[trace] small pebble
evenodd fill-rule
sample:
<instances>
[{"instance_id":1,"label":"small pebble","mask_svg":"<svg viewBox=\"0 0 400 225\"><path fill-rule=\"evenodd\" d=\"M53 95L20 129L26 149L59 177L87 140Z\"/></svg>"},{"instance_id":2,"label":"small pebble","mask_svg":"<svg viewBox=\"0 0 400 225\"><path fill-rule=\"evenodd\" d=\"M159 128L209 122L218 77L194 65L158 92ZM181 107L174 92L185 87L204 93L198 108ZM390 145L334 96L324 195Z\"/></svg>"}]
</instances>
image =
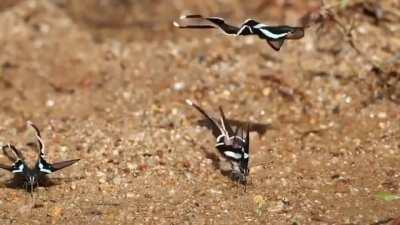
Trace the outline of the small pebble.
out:
<instances>
[{"instance_id":1,"label":"small pebble","mask_svg":"<svg viewBox=\"0 0 400 225\"><path fill-rule=\"evenodd\" d=\"M53 100L49 100L46 102L46 106L49 107L53 107L55 105L55 101Z\"/></svg>"},{"instance_id":2,"label":"small pebble","mask_svg":"<svg viewBox=\"0 0 400 225\"><path fill-rule=\"evenodd\" d=\"M387 118L387 114L384 112L379 112L377 116L378 116L379 119L386 119Z\"/></svg>"},{"instance_id":3,"label":"small pebble","mask_svg":"<svg viewBox=\"0 0 400 225\"><path fill-rule=\"evenodd\" d=\"M103 183L101 184L106 183L106 178L101 178L98 180L100 184L101 183Z\"/></svg>"},{"instance_id":4,"label":"small pebble","mask_svg":"<svg viewBox=\"0 0 400 225\"><path fill-rule=\"evenodd\" d=\"M127 163L127 167L129 170L133 170L137 169L138 165L137 167L137 164L131 163Z\"/></svg>"},{"instance_id":5,"label":"small pebble","mask_svg":"<svg viewBox=\"0 0 400 225\"><path fill-rule=\"evenodd\" d=\"M183 82L178 82L174 84L173 89L176 91L182 91L185 87L185 83Z\"/></svg>"},{"instance_id":6,"label":"small pebble","mask_svg":"<svg viewBox=\"0 0 400 225\"><path fill-rule=\"evenodd\" d=\"M262 91L262 94L265 96L269 96L271 92L271 88L267 87L268 88L264 88Z\"/></svg>"},{"instance_id":7,"label":"small pebble","mask_svg":"<svg viewBox=\"0 0 400 225\"><path fill-rule=\"evenodd\" d=\"M135 197L135 194L131 192L127 193L126 196L127 198L131 198Z\"/></svg>"},{"instance_id":8,"label":"small pebble","mask_svg":"<svg viewBox=\"0 0 400 225\"><path fill-rule=\"evenodd\" d=\"M122 180L121 179L119 176L115 176L117 177L114 177L112 181L114 183L112 184L119 185L120 185Z\"/></svg>"},{"instance_id":9,"label":"small pebble","mask_svg":"<svg viewBox=\"0 0 400 225\"><path fill-rule=\"evenodd\" d=\"M222 194L222 192L218 190L213 189L209 189L209 192L213 194Z\"/></svg>"}]
</instances>

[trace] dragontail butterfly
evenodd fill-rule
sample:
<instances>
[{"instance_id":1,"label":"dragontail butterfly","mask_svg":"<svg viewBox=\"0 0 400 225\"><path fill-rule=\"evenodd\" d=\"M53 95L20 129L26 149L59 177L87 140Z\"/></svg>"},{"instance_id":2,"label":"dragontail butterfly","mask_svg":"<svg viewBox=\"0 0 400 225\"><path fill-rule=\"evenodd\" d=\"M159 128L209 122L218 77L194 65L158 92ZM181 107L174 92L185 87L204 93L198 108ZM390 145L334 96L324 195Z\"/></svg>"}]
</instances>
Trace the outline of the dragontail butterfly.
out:
<instances>
[{"instance_id":1,"label":"dragontail butterfly","mask_svg":"<svg viewBox=\"0 0 400 225\"><path fill-rule=\"evenodd\" d=\"M271 26L264 24L252 19L248 19L238 27L225 23L224 19L217 17L204 17L200 15L185 15L180 17L180 22L173 21L175 26L182 29L189 28L201 29L216 28L220 29L225 35L242 36L255 35L262 39L266 40L267 42L274 50L279 51L283 44L285 40L290 39L301 39L304 35L304 27L295 27L283 25L284 26Z\"/></svg>"},{"instance_id":2,"label":"dragontail butterfly","mask_svg":"<svg viewBox=\"0 0 400 225\"><path fill-rule=\"evenodd\" d=\"M198 111L207 119L212 127L213 134L216 138L216 142L215 146L218 151L222 157L229 161L231 165L231 174L233 179L245 185L247 184L247 177L249 174L249 160L250 156L249 149L250 145L249 126L248 126L246 131L246 135L243 134L243 129L240 129L240 133L238 126L234 131L228 122L223 111L221 107L219 107L221 118L219 123L209 116L201 107L189 100L186 100L187 104L194 107Z\"/></svg>"},{"instance_id":3,"label":"dragontail butterfly","mask_svg":"<svg viewBox=\"0 0 400 225\"><path fill-rule=\"evenodd\" d=\"M46 175L65 168L79 161L79 159L70 160L53 163L50 163L45 160L45 147L39 130L32 122L28 121L27 123L28 127L32 127L35 132L35 135L37 143L38 154L38 158L33 168L29 167L22 154L14 145L8 144L2 147L3 153L9 160L15 162L10 166L0 164L0 168L4 169L14 174L16 179L23 179L25 187L30 187L31 194L35 186L35 185L39 185Z\"/></svg>"}]
</instances>

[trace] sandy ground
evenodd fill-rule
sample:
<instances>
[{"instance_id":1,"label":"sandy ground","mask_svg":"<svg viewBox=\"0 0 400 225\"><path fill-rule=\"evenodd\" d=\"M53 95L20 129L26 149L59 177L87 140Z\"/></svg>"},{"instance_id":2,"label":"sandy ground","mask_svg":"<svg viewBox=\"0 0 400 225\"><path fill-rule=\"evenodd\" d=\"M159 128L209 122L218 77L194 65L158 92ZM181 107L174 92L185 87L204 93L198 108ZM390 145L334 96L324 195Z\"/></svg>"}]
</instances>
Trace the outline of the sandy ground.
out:
<instances>
[{"instance_id":1,"label":"sandy ground","mask_svg":"<svg viewBox=\"0 0 400 225\"><path fill-rule=\"evenodd\" d=\"M380 192L400 194L399 178L400 140L400 1L350 1L346 7L341 7L338 1L328 1L322 9L317 1L216 1L138 1L122 0L20 1L10 0L0 2L0 143L12 143L28 151L26 144L30 139L24 122L31 120L41 128L50 162L80 157L80 162L50 176L56 185L38 188L31 197L25 190L6 186L12 177L7 171L0 171L0 224L287 224L291 225L322 224L368 225L389 224L400 215L400 200L384 201L376 196ZM207 128L199 125L200 115L184 102L191 98L215 116L221 104L230 119L263 124L251 132L251 181L246 192L215 168L210 153L215 153L213 137ZM176 30L171 22L185 12L222 16L235 24L251 17L273 24L310 25L303 40L286 42L280 52L275 52L263 41L257 38L236 38L224 36L217 31ZM0 162L7 163L7 159L1 155Z\"/></svg>"}]
</instances>

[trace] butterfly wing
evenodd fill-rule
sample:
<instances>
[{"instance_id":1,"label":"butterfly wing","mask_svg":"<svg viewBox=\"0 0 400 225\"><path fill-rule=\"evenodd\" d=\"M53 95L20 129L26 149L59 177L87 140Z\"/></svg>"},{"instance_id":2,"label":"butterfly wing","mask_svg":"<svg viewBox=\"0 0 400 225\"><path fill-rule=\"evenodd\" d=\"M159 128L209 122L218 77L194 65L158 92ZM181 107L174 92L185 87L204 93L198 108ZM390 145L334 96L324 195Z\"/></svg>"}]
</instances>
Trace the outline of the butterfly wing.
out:
<instances>
[{"instance_id":1,"label":"butterfly wing","mask_svg":"<svg viewBox=\"0 0 400 225\"><path fill-rule=\"evenodd\" d=\"M79 161L81 159L72 159L74 160L70 160L58 162L52 164L53 170L53 172L58 171L56 170L60 170L70 166Z\"/></svg>"},{"instance_id":2,"label":"butterfly wing","mask_svg":"<svg viewBox=\"0 0 400 225\"><path fill-rule=\"evenodd\" d=\"M281 40L267 40L267 42L270 46L272 48L277 51L279 51L283 44L284 43L284 39L279 39Z\"/></svg>"},{"instance_id":3,"label":"butterfly wing","mask_svg":"<svg viewBox=\"0 0 400 225\"><path fill-rule=\"evenodd\" d=\"M0 168L6 170L15 174L20 174L24 173L25 165L22 160L19 160L17 161L10 166L4 165L5 164L0 164Z\"/></svg>"},{"instance_id":4,"label":"butterfly wing","mask_svg":"<svg viewBox=\"0 0 400 225\"><path fill-rule=\"evenodd\" d=\"M266 40L268 43L274 50L279 51L283 44L286 39L299 39L303 37L304 37L304 28L302 27L277 26L262 26L258 25L259 27L257 31L257 35L261 38Z\"/></svg>"},{"instance_id":5,"label":"butterfly wing","mask_svg":"<svg viewBox=\"0 0 400 225\"><path fill-rule=\"evenodd\" d=\"M69 166L79 161L80 159L69 160L65 161L58 162L51 164L46 161L42 158L38 161L37 168L41 173L48 174L50 174L58 170L60 170Z\"/></svg>"},{"instance_id":6,"label":"butterfly wing","mask_svg":"<svg viewBox=\"0 0 400 225\"><path fill-rule=\"evenodd\" d=\"M232 35L236 35L240 29L240 28L225 23L224 19L216 17L207 17L206 19L214 24L222 31L227 34Z\"/></svg>"},{"instance_id":7,"label":"butterfly wing","mask_svg":"<svg viewBox=\"0 0 400 225\"><path fill-rule=\"evenodd\" d=\"M1 168L16 174L17 173L23 173L25 168L25 165L23 161L23 157L22 153L13 145L9 144L2 147L2 149L4 154L10 161L14 161L14 163L10 166L5 165L1 164L0 167ZM12 156L8 150L12 150L10 151L14 154Z\"/></svg>"},{"instance_id":8,"label":"butterfly wing","mask_svg":"<svg viewBox=\"0 0 400 225\"><path fill-rule=\"evenodd\" d=\"M286 39L298 39L303 37L304 35L304 30L300 27L278 26L268 26L263 24L259 24L252 28L255 29L255 33L262 39L265 39L267 42L274 50L279 51L283 44Z\"/></svg>"},{"instance_id":9,"label":"butterfly wing","mask_svg":"<svg viewBox=\"0 0 400 225\"><path fill-rule=\"evenodd\" d=\"M291 32L289 32L286 38L289 39L300 39L304 37L304 28L302 27L292 27L292 28Z\"/></svg>"},{"instance_id":10,"label":"butterfly wing","mask_svg":"<svg viewBox=\"0 0 400 225\"><path fill-rule=\"evenodd\" d=\"M229 145L219 145L221 146L217 146L217 148L222 156L231 161L240 162L242 158L242 152L240 148L234 148L233 146Z\"/></svg>"},{"instance_id":11,"label":"butterfly wing","mask_svg":"<svg viewBox=\"0 0 400 225\"><path fill-rule=\"evenodd\" d=\"M250 126L248 123L246 133L245 143L245 147L244 149L245 153L249 154L250 144Z\"/></svg>"},{"instance_id":12,"label":"butterfly wing","mask_svg":"<svg viewBox=\"0 0 400 225\"><path fill-rule=\"evenodd\" d=\"M241 163L242 170L243 170L245 175L247 175L249 173L248 162L249 164L250 152L250 126L248 123L247 127L246 136L244 145L243 150L244 150L243 157Z\"/></svg>"}]
</instances>

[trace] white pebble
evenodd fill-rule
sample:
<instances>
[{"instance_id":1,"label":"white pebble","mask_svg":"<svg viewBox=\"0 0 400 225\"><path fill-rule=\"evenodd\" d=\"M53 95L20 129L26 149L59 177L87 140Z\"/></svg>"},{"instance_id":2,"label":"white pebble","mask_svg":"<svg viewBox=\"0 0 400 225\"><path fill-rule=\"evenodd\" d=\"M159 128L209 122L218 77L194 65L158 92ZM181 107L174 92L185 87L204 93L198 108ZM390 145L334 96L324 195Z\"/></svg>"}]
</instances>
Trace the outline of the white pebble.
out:
<instances>
[{"instance_id":1,"label":"white pebble","mask_svg":"<svg viewBox=\"0 0 400 225\"><path fill-rule=\"evenodd\" d=\"M180 91L184 89L185 87L185 83L183 82L178 82L174 84L173 89L176 91Z\"/></svg>"}]
</instances>

